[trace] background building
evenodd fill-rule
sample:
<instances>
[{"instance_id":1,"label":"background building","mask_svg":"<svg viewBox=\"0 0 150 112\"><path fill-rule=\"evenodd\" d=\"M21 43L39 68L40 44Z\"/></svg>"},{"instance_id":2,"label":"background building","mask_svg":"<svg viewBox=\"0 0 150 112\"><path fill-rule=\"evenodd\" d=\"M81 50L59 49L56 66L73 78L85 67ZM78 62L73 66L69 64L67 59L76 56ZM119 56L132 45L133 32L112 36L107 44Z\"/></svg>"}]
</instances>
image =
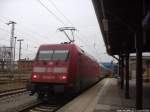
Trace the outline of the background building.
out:
<instances>
[{"instance_id":1,"label":"background building","mask_svg":"<svg viewBox=\"0 0 150 112\"><path fill-rule=\"evenodd\" d=\"M150 56L143 56L143 80L148 81L150 81ZM134 79L136 78L136 57L134 56L130 56L130 62L129 60L130 64L130 76L133 80Z\"/></svg>"}]
</instances>

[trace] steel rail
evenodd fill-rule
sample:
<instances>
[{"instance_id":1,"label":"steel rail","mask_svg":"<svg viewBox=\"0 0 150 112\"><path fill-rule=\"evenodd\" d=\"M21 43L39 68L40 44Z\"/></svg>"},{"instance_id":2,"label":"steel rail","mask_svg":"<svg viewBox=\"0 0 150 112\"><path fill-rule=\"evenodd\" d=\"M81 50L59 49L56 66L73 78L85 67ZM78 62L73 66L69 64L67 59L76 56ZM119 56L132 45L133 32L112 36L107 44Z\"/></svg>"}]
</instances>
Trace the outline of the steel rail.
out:
<instances>
[{"instance_id":1,"label":"steel rail","mask_svg":"<svg viewBox=\"0 0 150 112\"><path fill-rule=\"evenodd\" d=\"M25 88L19 88L21 89L17 89L9 90L4 92L0 92L0 97L8 96L11 95L25 92L28 90Z\"/></svg>"}]
</instances>

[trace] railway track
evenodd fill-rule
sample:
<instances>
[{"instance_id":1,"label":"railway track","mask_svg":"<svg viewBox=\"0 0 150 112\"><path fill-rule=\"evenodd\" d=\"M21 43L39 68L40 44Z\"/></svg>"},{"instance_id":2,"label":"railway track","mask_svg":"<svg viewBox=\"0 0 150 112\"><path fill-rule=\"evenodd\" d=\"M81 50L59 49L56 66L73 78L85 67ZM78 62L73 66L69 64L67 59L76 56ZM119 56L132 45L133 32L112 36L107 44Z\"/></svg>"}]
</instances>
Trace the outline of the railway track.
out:
<instances>
[{"instance_id":1,"label":"railway track","mask_svg":"<svg viewBox=\"0 0 150 112\"><path fill-rule=\"evenodd\" d=\"M68 103L73 99L79 95L84 92L88 89L92 87L91 85L90 87L86 89L75 95L69 96L58 95L57 97L57 95L53 97L51 98L53 99L47 99L49 100L45 99L48 101L43 101L31 106L29 106L19 111L15 111L18 112L54 112L61 108L63 106Z\"/></svg>"},{"instance_id":2,"label":"railway track","mask_svg":"<svg viewBox=\"0 0 150 112\"><path fill-rule=\"evenodd\" d=\"M21 89L16 89L3 92L0 92L0 100L6 97L13 96L19 94L25 93L29 91L26 90L26 88L19 88Z\"/></svg>"},{"instance_id":3,"label":"railway track","mask_svg":"<svg viewBox=\"0 0 150 112\"><path fill-rule=\"evenodd\" d=\"M46 101L40 101L40 102L36 104L31 106L30 104L30 106L23 109L19 111L15 111L18 112L54 112L63 106L67 103L72 99L71 97L65 98L61 96L62 97L59 96L57 96L53 98Z\"/></svg>"},{"instance_id":4,"label":"railway track","mask_svg":"<svg viewBox=\"0 0 150 112\"><path fill-rule=\"evenodd\" d=\"M42 104L38 104L32 107L30 107L27 109L25 109L17 112L54 112L60 108L61 106L62 108L62 106L58 104L54 104L50 103L52 104L48 103L40 103Z\"/></svg>"},{"instance_id":5,"label":"railway track","mask_svg":"<svg viewBox=\"0 0 150 112\"><path fill-rule=\"evenodd\" d=\"M29 103L25 103L25 104L18 106L20 107L13 108L13 110L9 110L8 108L8 112L54 112L63 106L73 98L71 97L67 97L69 96L62 97L62 95L53 95L55 96L47 100L47 98L46 98L43 100L37 100ZM0 95L0 103L1 101L4 102L10 102L8 101L4 101L6 100L16 98L19 96L26 94L29 94L30 91L28 91L24 88L20 88L22 89L17 89L10 91L1 92Z\"/></svg>"},{"instance_id":6,"label":"railway track","mask_svg":"<svg viewBox=\"0 0 150 112\"><path fill-rule=\"evenodd\" d=\"M38 100L40 101L37 100L36 102L32 102L28 104L20 106L18 107L20 108L13 109L13 112L29 112L29 110L33 108L38 107L38 106L43 104L43 101Z\"/></svg>"}]
</instances>

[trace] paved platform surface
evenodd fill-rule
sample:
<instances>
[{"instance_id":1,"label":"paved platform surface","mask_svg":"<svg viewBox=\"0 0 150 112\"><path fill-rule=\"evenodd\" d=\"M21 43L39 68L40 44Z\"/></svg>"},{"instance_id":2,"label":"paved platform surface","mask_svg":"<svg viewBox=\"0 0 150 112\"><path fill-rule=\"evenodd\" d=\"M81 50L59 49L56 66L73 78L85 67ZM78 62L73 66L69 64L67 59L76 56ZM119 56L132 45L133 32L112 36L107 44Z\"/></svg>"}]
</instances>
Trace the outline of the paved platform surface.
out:
<instances>
[{"instance_id":1,"label":"paved platform surface","mask_svg":"<svg viewBox=\"0 0 150 112\"><path fill-rule=\"evenodd\" d=\"M79 96L69 103L67 104L59 110L56 112L116 112L123 109L134 109L135 107L135 80L130 81L130 99L125 99L124 96L124 90L121 90L119 86L118 87L117 79L111 78L107 78L105 79L104 79L88 90ZM144 100L143 104L145 109L150 109L150 83L144 83L144 94L143 98Z\"/></svg>"}]
</instances>

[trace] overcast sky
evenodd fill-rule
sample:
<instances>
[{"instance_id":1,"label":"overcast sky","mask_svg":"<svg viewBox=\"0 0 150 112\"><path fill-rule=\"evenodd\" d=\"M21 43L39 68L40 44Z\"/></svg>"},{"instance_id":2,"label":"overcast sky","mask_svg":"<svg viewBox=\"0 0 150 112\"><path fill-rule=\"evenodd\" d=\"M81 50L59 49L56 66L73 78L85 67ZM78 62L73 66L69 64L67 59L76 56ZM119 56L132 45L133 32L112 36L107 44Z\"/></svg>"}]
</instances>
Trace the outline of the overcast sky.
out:
<instances>
[{"instance_id":1,"label":"overcast sky","mask_svg":"<svg viewBox=\"0 0 150 112\"><path fill-rule=\"evenodd\" d=\"M18 24L15 25L15 36L19 39L24 39L22 46L22 58L28 58L32 59L35 57L35 53L36 53L39 46L39 45L43 44L62 43L60 42L68 41L67 37L61 32L60 33L57 29L61 27L75 27L78 31L74 32L75 38L75 43L87 52L92 55L97 59L100 61L110 61L111 59L110 57L106 55L106 51L104 43L101 34L96 17L93 6L91 0L37 0L0 0L0 46L7 45L5 46L10 46L10 34L11 26L9 25L4 24L9 22L9 20L14 21ZM16 57L18 60L18 53L19 45L17 41L16 48ZM41 5L44 4L46 8L45 8ZM41 2L42 4L39 3Z\"/></svg>"}]
</instances>

